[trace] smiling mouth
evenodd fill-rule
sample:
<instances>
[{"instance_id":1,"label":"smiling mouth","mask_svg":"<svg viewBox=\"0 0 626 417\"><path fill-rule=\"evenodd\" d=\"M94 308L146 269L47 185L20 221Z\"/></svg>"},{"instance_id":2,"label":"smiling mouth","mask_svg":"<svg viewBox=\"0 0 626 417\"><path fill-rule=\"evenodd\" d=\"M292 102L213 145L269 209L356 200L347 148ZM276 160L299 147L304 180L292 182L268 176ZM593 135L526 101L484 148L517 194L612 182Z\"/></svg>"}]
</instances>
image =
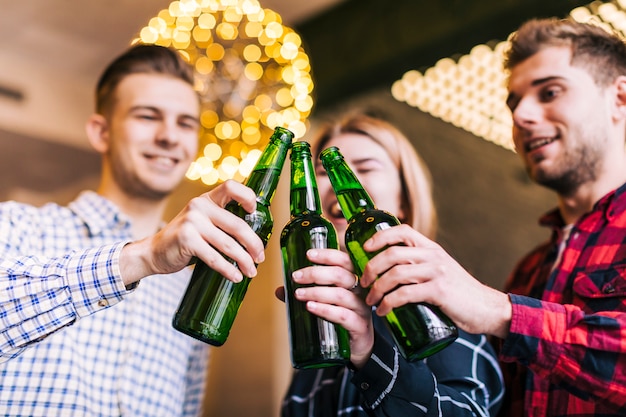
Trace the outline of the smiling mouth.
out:
<instances>
[{"instance_id":1,"label":"smiling mouth","mask_svg":"<svg viewBox=\"0 0 626 417\"><path fill-rule=\"evenodd\" d=\"M146 155L145 154L146 158L163 166L174 166L178 163L178 159L173 158L164 156L152 155Z\"/></svg>"},{"instance_id":2,"label":"smiling mouth","mask_svg":"<svg viewBox=\"0 0 626 417\"><path fill-rule=\"evenodd\" d=\"M545 138L540 138L532 141L526 144L524 149L528 152L530 152L544 146L549 144L555 141L557 137L543 137Z\"/></svg>"}]
</instances>

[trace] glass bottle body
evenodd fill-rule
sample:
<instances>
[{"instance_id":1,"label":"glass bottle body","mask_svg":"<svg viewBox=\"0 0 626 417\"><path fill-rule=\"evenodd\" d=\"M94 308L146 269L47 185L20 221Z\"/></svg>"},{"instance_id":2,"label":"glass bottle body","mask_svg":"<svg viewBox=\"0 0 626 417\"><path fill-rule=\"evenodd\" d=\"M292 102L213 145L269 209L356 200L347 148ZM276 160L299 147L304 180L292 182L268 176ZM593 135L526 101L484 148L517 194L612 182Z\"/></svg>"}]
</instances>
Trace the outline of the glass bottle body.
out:
<instances>
[{"instance_id":1,"label":"glass bottle body","mask_svg":"<svg viewBox=\"0 0 626 417\"><path fill-rule=\"evenodd\" d=\"M242 282L234 283L213 270L198 259L194 268L190 282L173 318L172 326L181 332L209 344L220 346L226 341L250 283L250 278L244 276ZM259 159L246 183L257 194L257 204L254 212L248 213L235 201L228 202L225 209L243 219L261 239L265 246L272 233L273 219L270 209L270 204L275 192L286 156L294 134L283 128L277 127Z\"/></svg>"},{"instance_id":2,"label":"glass bottle body","mask_svg":"<svg viewBox=\"0 0 626 417\"><path fill-rule=\"evenodd\" d=\"M251 279L244 276L241 282L235 283L225 278L202 262L197 262L186 292L174 317L173 326L181 332L215 346L220 346L226 341L249 286ZM240 205L231 201L225 208L242 218L247 222L266 245L271 235L273 220L268 206L257 204L257 209L252 213L245 212Z\"/></svg>"},{"instance_id":3,"label":"glass bottle body","mask_svg":"<svg viewBox=\"0 0 626 417\"><path fill-rule=\"evenodd\" d=\"M458 331L454 323L435 306L422 303L410 303L403 306L395 308L385 316L385 322L399 350L405 359L413 361L425 358L443 349L455 340L458 336ZM360 212L350 220L346 233L346 246L359 276L361 275L368 261L381 251L367 253L361 246L376 232L399 224L398 220L393 215L381 210L370 209Z\"/></svg>"},{"instance_id":4,"label":"glass bottle body","mask_svg":"<svg viewBox=\"0 0 626 417\"><path fill-rule=\"evenodd\" d=\"M310 286L314 284L302 285L297 283L291 278L294 271L313 265L307 258L306 253L311 248L327 248L338 249L337 233L332 223L322 216L320 200L308 142L295 142L291 148L290 207L291 218L282 231L280 240L285 286L285 300L288 318L292 366L299 369L318 368L349 363L350 358L349 339L347 331L341 326L327 321L309 312L306 308L306 304L295 297L296 289L305 286Z\"/></svg>"},{"instance_id":5,"label":"glass bottle body","mask_svg":"<svg viewBox=\"0 0 626 417\"><path fill-rule=\"evenodd\" d=\"M346 247L358 275L361 276L368 261L385 248L375 252L366 252L361 245L378 231L401 224L398 219L390 213L377 209L369 196L343 158L338 148L332 147L321 152L322 163L328 175L339 204L348 223L345 238ZM425 358L443 349L458 337L458 330L453 322L436 307L423 303L410 303L396 309L386 315L384 320L399 350L405 359L413 361Z\"/></svg>"},{"instance_id":6,"label":"glass bottle body","mask_svg":"<svg viewBox=\"0 0 626 417\"><path fill-rule=\"evenodd\" d=\"M292 366L296 368L318 368L335 365L346 364L350 360L349 337L347 331L341 326L327 321L309 312L306 308L306 303L295 298L295 290L303 285L298 284L291 279L293 272L302 268L313 265L306 257L307 250L314 248L331 248L338 249L336 233L331 223L317 214L308 213L293 218L285 227L281 235L281 245L285 282L285 299L288 316Z\"/></svg>"}]
</instances>

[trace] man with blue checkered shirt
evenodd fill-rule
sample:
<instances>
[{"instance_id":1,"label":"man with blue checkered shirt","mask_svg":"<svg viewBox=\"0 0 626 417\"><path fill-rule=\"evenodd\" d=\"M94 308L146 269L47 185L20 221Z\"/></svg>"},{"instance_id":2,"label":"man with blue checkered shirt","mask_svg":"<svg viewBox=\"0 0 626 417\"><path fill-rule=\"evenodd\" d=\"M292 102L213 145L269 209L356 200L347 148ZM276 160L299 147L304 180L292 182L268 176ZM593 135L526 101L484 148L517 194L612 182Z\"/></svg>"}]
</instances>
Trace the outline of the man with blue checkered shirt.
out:
<instances>
[{"instance_id":1,"label":"man with blue checkered shirt","mask_svg":"<svg viewBox=\"0 0 626 417\"><path fill-rule=\"evenodd\" d=\"M199 124L199 97L194 89L192 70L174 50L154 45L139 45L131 48L112 62L102 75L96 89L96 112L86 121L87 136L92 146L102 155L102 175L97 191L83 191L67 208L51 203L38 208L14 202L0 203L0 414L6 416L190 416L200 414L208 357L207 346L173 329L170 321L190 278L189 262L195 255L234 282L256 274L255 264L264 260L263 243L243 221L222 207L233 198L250 212L256 207L254 191L232 180L194 199L168 224L161 222L169 195L177 187L197 152ZM240 269L225 261L220 252L235 260Z\"/></svg>"}]
</instances>

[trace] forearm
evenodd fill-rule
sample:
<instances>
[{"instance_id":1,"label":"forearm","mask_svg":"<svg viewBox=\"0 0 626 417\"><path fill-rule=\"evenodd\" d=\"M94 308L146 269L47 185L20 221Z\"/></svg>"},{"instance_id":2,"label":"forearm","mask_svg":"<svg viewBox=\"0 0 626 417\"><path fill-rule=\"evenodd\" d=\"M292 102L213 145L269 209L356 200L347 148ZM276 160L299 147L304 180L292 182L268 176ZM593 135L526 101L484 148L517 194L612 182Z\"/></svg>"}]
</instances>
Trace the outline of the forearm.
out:
<instances>
[{"instance_id":1,"label":"forearm","mask_svg":"<svg viewBox=\"0 0 626 417\"><path fill-rule=\"evenodd\" d=\"M119 267L121 276L124 283L127 287L131 287L139 282L139 280L147 276L154 274L152 266L146 254L148 251L149 239L144 239L139 241L128 243L122 249L120 254Z\"/></svg>"}]
</instances>

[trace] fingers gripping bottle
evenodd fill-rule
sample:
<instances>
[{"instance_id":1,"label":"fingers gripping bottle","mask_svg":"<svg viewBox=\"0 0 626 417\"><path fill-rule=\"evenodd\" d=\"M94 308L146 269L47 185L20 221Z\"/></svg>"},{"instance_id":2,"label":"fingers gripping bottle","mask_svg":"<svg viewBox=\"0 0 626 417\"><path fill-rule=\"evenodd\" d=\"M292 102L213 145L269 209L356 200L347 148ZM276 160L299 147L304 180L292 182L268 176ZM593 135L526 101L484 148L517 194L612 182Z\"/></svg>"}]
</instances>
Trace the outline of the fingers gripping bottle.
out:
<instances>
[{"instance_id":1,"label":"fingers gripping bottle","mask_svg":"<svg viewBox=\"0 0 626 417\"><path fill-rule=\"evenodd\" d=\"M293 272L304 267L313 265L306 257L307 250L313 248L329 248L338 249L337 234L332 224L322 216L320 200L311 157L310 146L308 142L294 142L291 151L290 220L283 229L280 238L285 284L285 299L288 316L292 366L296 368L318 368L349 363L350 358L349 339L347 331L342 327L327 321L307 311L305 302L295 299L294 291L301 286L291 279Z\"/></svg>"},{"instance_id":2,"label":"fingers gripping bottle","mask_svg":"<svg viewBox=\"0 0 626 417\"><path fill-rule=\"evenodd\" d=\"M378 231L401 224L399 220L390 213L377 209L372 200L348 165L337 147L331 147L322 151L320 156L323 166L327 173L344 216L348 222L345 238L345 244L358 275L362 275L367 262L379 252L365 252L362 247L363 243ZM385 316L385 321L399 350L405 359L413 361L425 358L443 349L458 337L458 331L454 323L436 307L422 303L411 303L394 309Z\"/></svg>"},{"instance_id":3,"label":"fingers gripping bottle","mask_svg":"<svg viewBox=\"0 0 626 417\"><path fill-rule=\"evenodd\" d=\"M250 283L250 278L246 277L239 283L232 282L210 268L203 262L198 259L189 284L173 319L173 327L180 331L197 339L216 346L221 346L226 340ZM257 209L252 213L248 213L235 201L229 202L225 208L245 220L266 245L272 232L273 220L269 207L276 190L281 172L294 135L287 129L277 127L274 132L245 184L256 192Z\"/></svg>"}]
</instances>

